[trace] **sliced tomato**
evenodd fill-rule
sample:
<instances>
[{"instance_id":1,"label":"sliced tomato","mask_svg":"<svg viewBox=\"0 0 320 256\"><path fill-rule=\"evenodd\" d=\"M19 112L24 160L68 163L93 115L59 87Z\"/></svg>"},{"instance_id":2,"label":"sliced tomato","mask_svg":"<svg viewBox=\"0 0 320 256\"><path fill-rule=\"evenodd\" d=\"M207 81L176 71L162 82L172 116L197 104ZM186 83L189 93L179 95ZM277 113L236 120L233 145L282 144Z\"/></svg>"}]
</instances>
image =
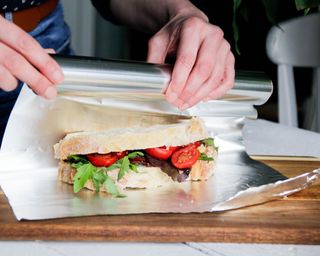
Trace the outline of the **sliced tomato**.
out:
<instances>
[{"instance_id":1,"label":"sliced tomato","mask_svg":"<svg viewBox=\"0 0 320 256\"><path fill-rule=\"evenodd\" d=\"M98 167L108 167L114 163L119 159L116 153L101 154L93 153L95 154L91 154L87 155L88 160L95 166Z\"/></svg>"},{"instance_id":2,"label":"sliced tomato","mask_svg":"<svg viewBox=\"0 0 320 256\"><path fill-rule=\"evenodd\" d=\"M172 154L173 151L169 148L171 147L161 146L163 147L151 148L145 149L146 153L158 159L165 160L169 158Z\"/></svg>"},{"instance_id":3,"label":"sliced tomato","mask_svg":"<svg viewBox=\"0 0 320 256\"><path fill-rule=\"evenodd\" d=\"M181 148L181 146L170 146L169 149L173 152L174 152Z\"/></svg>"},{"instance_id":4,"label":"sliced tomato","mask_svg":"<svg viewBox=\"0 0 320 256\"><path fill-rule=\"evenodd\" d=\"M115 153L116 154L118 159L120 159L127 155L128 153L128 151L124 151Z\"/></svg>"},{"instance_id":5,"label":"sliced tomato","mask_svg":"<svg viewBox=\"0 0 320 256\"><path fill-rule=\"evenodd\" d=\"M179 169L184 169L191 168L193 165L198 159L200 155L200 153L197 149L194 144L189 144L189 145L182 148L178 150L172 154L171 161L174 166Z\"/></svg>"},{"instance_id":6,"label":"sliced tomato","mask_svg":"<svg viewBox=\"0 0 320 256\"><path fill-rule=\"evenodd\" d=\"M197 141L193 143L192 144L197 148L201 145L201 141Z\"/></svg>"}]
</instances>

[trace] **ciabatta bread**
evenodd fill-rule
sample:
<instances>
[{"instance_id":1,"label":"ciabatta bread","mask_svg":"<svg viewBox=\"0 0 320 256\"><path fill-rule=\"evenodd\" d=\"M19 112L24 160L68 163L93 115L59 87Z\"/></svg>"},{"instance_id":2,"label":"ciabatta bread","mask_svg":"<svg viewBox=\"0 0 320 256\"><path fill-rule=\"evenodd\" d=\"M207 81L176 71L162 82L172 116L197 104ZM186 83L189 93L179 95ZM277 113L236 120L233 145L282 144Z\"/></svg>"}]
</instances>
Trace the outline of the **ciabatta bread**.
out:
<instances>
[{"instance_id":1,"label":"ciabatta bread","mask_svg":"<svg viewBox=\"0 0 320 256\"><path fill-rule=\"evenodd\" d=\"M114 129L105 131L93 132L80 132L68 134L67 136L54 146L55 153L55 157L61 160L59 164L59 180L70 184L74 184L74 178L77 172L68 159L69 155L85 155L95 153L106 154L112 152L120 152L130 150L143 150L147 148L152 148L164 146L183 146L201 140L207 139L209 136L201 120L195 118L178 124L170 125L158 125L147 128L140 127L123 129ZM119 172L118 168L108 171L108 175L115 183L120 190L131 188L138 189L147 188L155 188L161 186L173 184L182 181L173 175L187 173L183 180L190 180L194 181L207 180L213 173L214 167L216 162L217 154L216 148L212 145L207 145L203 143L196 149L207 157L215 159L210 161L204 160L197 160L189 170L176 170L173 174L161 169L163 165L152 164L149 162L144 164L137 164L137 172L129 171L118 181L117 177ZM96 190L93 181L89 179L84 185L85 189ZM100 191L106 192L104 187L100 183Z\"/></svg>"},{"instance_id":2,"label":"ciabatta bread","mask_svg":"<svg viewBox=\"0 0 320 256\"><path fill-rule=\"evenodd\" d=\"M138 166L138 173L130 172L126 173L124 177L118 182L117 177L119 170L120 169L116 169L108 172L109 176L115 181L119 189L123 189L132 188L136 189L153 188L166 185L173 184L174 181L165 173L161 171L160 167L150 167ZM70 163L62 161L59 164L59 170L58 176L60 180L69 184L74 184L74 177L76 173L76 169L72 167ZM84 187L91 190L95 191L95 187L91 179L85 183ZM101 186L99 191L106 192L105 187Z\"/></svg>"},{"instance_id":3,"label":"ciabatta bread","mask_svg":"<svg viewBox=\"0 0 320 256\"><path fill-rule=\"evenodd\" d=\"M117 129L112 129L100 132L78 132L69 134L54 146L55 158L65 160L71 155L75 155L79 154L84 155L94 153L106 154L112 152L121 152L127 150L135 150L165 146L178 146L185 145L190 143L208 138L208 134L202 121L196 117L192 119L178 124L168 125L158 125L146 128L137 127L133 128Z\"/></svg>"}]
</instances>

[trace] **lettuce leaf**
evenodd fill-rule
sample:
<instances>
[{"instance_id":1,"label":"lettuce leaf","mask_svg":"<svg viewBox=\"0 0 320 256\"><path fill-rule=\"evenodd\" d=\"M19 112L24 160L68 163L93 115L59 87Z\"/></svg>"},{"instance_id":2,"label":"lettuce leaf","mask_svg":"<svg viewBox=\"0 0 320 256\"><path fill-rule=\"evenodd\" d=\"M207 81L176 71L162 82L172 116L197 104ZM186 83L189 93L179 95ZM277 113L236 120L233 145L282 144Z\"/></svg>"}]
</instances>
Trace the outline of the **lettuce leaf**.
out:
<instances>
[{"instance_id":1,"label":"lettuce leaf","mask_svg":"<svg viewBox=\"0 0 320 256\"><path fill-rule=\"evenodd\" d=\"M120 181L127 172L131 170L132 171L137 172L137 166L129 161L138 156L143 156L144 154L139 151L135 151L130 153L126 156L120 159L112 165L108 167L97 167L93 165L88 161L86 157L81 155L72 155L68 157L68 161L72 164L70 165L77 170L74 179L73 189L76 194L83 188L85 184L88 180L92 180L96 191L99 192L102 185L110 195L118 197L125 197L119 191L117 186L115 182L108 174L109 171L119 168L119 171L117 181Z\"/></svg>"}]
</instances>

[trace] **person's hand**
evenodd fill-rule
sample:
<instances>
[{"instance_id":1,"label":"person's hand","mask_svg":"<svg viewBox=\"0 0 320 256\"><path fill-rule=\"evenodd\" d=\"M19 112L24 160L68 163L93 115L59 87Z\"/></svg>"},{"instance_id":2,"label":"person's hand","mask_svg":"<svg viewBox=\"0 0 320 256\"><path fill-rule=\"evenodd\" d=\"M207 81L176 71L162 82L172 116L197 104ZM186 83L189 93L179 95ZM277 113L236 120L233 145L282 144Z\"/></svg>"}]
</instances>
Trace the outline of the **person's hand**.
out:
<instances>
[{"instance_id":1,"label":"person's hand","mask_svg":"<svg viewBox=\"0 0 320 256\"><path fill-rule=\"evenodd\" d=\"M224 39L222 30L218 27L208 23L206 16L197 14L195 17L192 13L188 14L177 15L150 39L149 43L148 56L147 61L155 63L164 63L167 56L173 53L176 55L176 60L173 68L171 80L165 92L166 99L173 104L181 109L186 109L201 101L205 101L222 97L234 84L234 78L235 74L234 67L234 57L230 49L229 43Z\"/></svg>"},{"instance_id":2,"label":"person's hand","mask_svg":"<svg viewBox=\"0 0 320 256\"><path fill-rule=\"evenodd\" d=\"M63 81L64 77L62 71L59 66L48 54L54 52L51 50L46 50L41 47L38 42L25 32L15 25L6 20L0 15L0 89L7 91L14 90L18 84L18 79L24 82L37 94L50 100L56 96L56 90L55 85Z\"/></svg>"}]
</instances>

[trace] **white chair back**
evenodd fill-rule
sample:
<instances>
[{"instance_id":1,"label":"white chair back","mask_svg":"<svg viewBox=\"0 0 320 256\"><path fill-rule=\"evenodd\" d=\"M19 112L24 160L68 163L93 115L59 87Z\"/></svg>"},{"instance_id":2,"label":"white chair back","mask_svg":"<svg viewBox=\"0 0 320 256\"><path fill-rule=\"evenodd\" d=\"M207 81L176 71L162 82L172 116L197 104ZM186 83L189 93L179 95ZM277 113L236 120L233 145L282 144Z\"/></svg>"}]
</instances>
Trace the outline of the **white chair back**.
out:
<instances>
[{"instance_id":1,"label":"white chair back","mask_svg":"<svg viewBox=\"0 0 320 256\"><path fill-rule=\"evenodd\" d=\"M266 42L266 49L269 57L278 67L278 93L279 115L279 122L283 124L298 127L298 122L297 108L293 67L308 67L313 69L312 101L313 103L312 109L309 109L312 115L312 120L309 129L320 132L320 13L315 13L280 23L279 26L273 26L268 34Z\"/></svg>"}]
</instances>

